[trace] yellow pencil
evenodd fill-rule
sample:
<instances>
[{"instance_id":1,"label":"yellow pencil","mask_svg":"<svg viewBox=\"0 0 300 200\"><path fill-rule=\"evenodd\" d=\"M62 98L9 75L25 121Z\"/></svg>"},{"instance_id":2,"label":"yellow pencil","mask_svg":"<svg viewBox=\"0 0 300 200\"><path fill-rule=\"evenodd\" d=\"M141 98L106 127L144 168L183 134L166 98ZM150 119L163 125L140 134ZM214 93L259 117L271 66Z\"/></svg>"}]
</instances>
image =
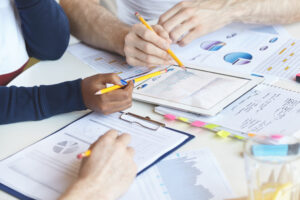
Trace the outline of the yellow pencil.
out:
<instances>
[{"instance_id":1,"label":"yellow pencil","mask_svg":"<svg viewBox=\"0 0 300 200\"><path fill-rule=\"evenodd\" d=\"M177 62L179 66L185 69L186 69L182 62L179 59L171 49L168 49L167 51L172 58ZM148 29L154 32L156 32L153 29L144 19L137 11L135 14L135 15Z\"/></svg>"},{"instance_id":2,"label":"yellow pencil","mask_svg":"<svg viewBox=\"0 0 300 200\"><path fill-rule=\"evenodd\" d=\"M90 156L91 154L91 150L88 150L84 152L77 155L78 160L79 159Z\"/></svg>"},{"instance_id":3,"label":"yellow pencil","mask_svg":"<svg viewBox=\"0 0 300 200\"><path fill-rule=\"evenodd\" d=\"M164 70L151 73L144 76L139 77L134 79L133 80L134 84L136 82L140 82L156 76L158 76L162 74L167 72L167 69L164 69ZM118 89L122 88L124 86L115 85L114 86L110 86L112 87L105 88L96 92L95 95L99 95L107 93L115 90Z\"/></svg>"}]
</instances>

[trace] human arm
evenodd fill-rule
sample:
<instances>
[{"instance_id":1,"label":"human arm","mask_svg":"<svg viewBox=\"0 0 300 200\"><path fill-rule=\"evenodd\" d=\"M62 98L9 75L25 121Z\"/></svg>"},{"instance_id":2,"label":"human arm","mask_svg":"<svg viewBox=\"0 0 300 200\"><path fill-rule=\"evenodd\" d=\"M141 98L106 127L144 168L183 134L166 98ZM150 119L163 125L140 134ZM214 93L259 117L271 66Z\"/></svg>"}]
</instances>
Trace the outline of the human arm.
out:
<instances>
[{"instance_id":1,"label":"human arm","mask_svg":"<svg viewBox=\"0 0 300 200\"><path fill-rule=\"evenodd\" d=\"M167 33L161 27L157 25L153 27L157 34L154 33L149 30L142 24L138 24L131 26L124 24L111 13L99 4L99 1L95 0L61 0L60 3L64 9L69 18L71 27L71 33L78 38L88 44L95 47L117 53L123 56L126 56L127 63L134 66L147 66L151 67L156 65L173 64L172 60L166 51L170 46L171 42Z\"/></svg>"},{"instance_id":2,"label":"human arm","mask_svg":"<svg viewBox=\"0 0 300 200\"><path fill-rule=\"evenodd\" d=\"M130 135L126 134L118 135L117 131L111 130L101 137L92 145L91 150L92 152L90 157L84 159L80 169L78 178L74 184L70 186L68 190L61 196L60 200L76 199L103 200L114 200L118 198L127 191L137 173L137 167L133 159L134 151L131 147L127 147L130 141Z\"/></svg>"},{"instance_id":3,"label":"human arm","mask_svg":"<svg viewBox=\"0 0 300 200\"><path fill-rule=\"evenodd\" d=\"M99 4L99 0L60 0L60 3L67 15L70 21L71 33L76 37L88 44L92 46L114 52L124 56L124 39L131 27L123 23L119 20L110 12L105 8Z\"/></svg>"},{"instance_id":4,"label":"human arm","mask_svg":"<svg viewBox=\"0 0 300 200\"><path fill-rule=\"evenodd\" d=\"M214 31L224 26L233 22L239 22L255 24L285 24L300 21L300 14L298 10L300 9L300 1L296 0L287 0L283 1L279 0L212 0L208 1L204 0L196 0L192 1L184 1L176 5L162 15L159 20L159 24L167 31L172 41L177 43L182 46L189 44L192 40Z\"/></svg>"},{"instance_id":5,"label":"human arm","mask_svg":"<svg viewBox=\"0 0 300 200\"><path fill-rule=\"evenodd\" d=\"M123 110L131 106L133 83L129 83L126 87L109 93L97 96L93 94L99 90L105 88L106 83L120 84L120 78L115 74L100 74L82 80L80 79L74 81L66 82L54 85L34 87L0 87L0 125L5 124L23 121L41 120L58 114L87 109L88 108L104 114L110 114L110 113Z\"/></svg>"},{"instance_id":6,"label":"human arm","mask_svg":"<svg viewBox=\"0 0 300 200\"><path fill-rule=\"evenodd\" d=\"M29 56L37 58L41 60L54 60L60 58L63 54L68 46L70 34L68 20L61 7L57 4L55 0L15 0L16 5L20 16L21 21L21 25L24 38Z\"/></svg>"}]
</instances>

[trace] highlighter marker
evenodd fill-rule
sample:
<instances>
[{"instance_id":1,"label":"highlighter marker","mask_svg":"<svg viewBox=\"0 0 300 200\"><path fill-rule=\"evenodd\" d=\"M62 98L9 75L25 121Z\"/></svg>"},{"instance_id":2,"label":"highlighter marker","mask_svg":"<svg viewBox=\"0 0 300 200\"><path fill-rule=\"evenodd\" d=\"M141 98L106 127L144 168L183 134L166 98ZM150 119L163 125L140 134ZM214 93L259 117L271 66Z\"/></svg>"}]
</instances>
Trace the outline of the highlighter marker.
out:
<instances>
[{"instance_id":1,"label":"highlighter marker","mask_svg":"<svg viewBox=\"0 0 300 200\"><path fill-rule=\"evenodd\" d=\"M255 156L282 156L297 155L300 151L300 144L298 143L294 143L296 144L291 144L269 145L262 144L258 145L253 145L252 148L252 154Z\"/></svg>"}]
</instances>

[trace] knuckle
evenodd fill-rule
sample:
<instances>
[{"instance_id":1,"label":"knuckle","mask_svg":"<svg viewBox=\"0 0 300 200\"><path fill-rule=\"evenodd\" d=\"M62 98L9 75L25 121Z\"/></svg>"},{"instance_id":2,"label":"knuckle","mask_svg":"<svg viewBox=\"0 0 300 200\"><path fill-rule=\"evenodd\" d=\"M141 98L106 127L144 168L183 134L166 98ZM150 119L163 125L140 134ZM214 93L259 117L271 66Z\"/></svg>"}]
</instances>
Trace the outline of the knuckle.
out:
<instances>
[{"instance_id":1,"label":"knuckle","mask_svg":"<svg viewBox=\"0 0 300 200\"><path fill-rule=\"evenodd\" d=\"M187 2L183 1L178 4L180 7L183 7L187 4L185 3Z\"/></svg>"},{"instance_id":2,"label":"knuckle","mask_svg":"<svg viewBox=\"0 0 300 200\"><path fill-rule=\"evenodd\" d=\"M134 59L131 57L127 56L126 58L126 62L130 65L135 65Z\"/></svg>"},{"instance_id":3,"label":"knuckle","mask_svg":"<svg viewBox=\"0 0 300 200\"><path fill-rule=\"evenodd\" d=\"M146 56L145 61L147 63L151 63L152 62L152 58L150 56Z\"/></svg>"},{"instance_id":4,"label":"knuckle","mask_svg":"<svg viewBox=\"0 0 300 200\"><path fill-rule=\"evenodd\" d=\"M151 51L151 45L148 43L147 42L144 46L144 51L147 52Z\"/></svg>"},{"instance_id":5,"label":"knuckle","mask_svg":"<svg viewBox=\"0 0 300 200\"><path fill-rule=\"evenodd\" d=\"M171 31L170 36L172 39L176 39L180 36L177 35L180 35L176 32L172 32Z\"/></svg>"}]
</instances>

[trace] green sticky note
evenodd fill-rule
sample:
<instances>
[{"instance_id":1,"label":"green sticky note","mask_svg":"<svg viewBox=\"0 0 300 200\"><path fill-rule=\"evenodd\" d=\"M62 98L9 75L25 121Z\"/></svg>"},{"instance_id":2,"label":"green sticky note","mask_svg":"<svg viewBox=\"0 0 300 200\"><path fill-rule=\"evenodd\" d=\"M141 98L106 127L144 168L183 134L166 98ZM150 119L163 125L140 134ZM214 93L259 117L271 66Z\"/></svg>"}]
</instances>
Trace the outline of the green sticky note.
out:
<instances>
[{"instance_id":1,"label":"green sticky note","mask_svg":"<svg viewBox=\"0 0 300 200\"><path fill-rule=\"evenodd\" d=\"M228 137L230 134L229 132L222 130L218 132L217 131L217 135L224 138Z\"/></svg>"},{"instance_id":2,"label":"green sticky note","mask_svg":"<svg viewBox=\"0 0 300 200\"><path fill-rule=\"evenodd\" d=\"M219 125L213 124L208 124L203 127L211 130L212 130L217 127L219 127Z\"/></svg>"}]
</instances>

